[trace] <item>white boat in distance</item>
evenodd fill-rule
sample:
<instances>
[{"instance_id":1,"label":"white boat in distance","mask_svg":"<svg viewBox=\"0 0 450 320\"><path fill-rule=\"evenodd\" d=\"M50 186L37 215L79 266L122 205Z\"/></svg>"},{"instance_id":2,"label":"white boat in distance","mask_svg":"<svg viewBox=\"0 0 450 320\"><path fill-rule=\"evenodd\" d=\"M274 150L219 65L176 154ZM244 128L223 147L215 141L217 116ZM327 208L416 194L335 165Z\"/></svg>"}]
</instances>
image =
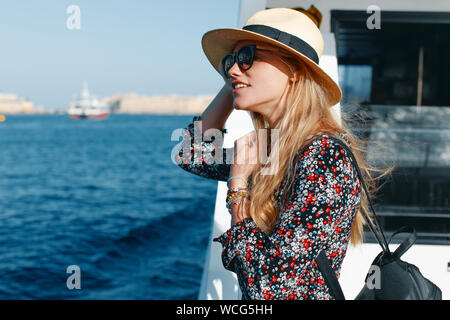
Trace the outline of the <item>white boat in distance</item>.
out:
<instances>
[{"instance_id":1,"label":"white boat in distance","mask_svg":"<svg viewBox=\"0 0 450 320\"><path fill-rule=\"evenodd\" d=\"M79 99L71 103L69 107L68 112L70 118L79 119L102 119L107 117L110 112L110 108L108 104L102 101L96 97L90 95L88 88L85 82Z\"/></svg>"}]
</instances>

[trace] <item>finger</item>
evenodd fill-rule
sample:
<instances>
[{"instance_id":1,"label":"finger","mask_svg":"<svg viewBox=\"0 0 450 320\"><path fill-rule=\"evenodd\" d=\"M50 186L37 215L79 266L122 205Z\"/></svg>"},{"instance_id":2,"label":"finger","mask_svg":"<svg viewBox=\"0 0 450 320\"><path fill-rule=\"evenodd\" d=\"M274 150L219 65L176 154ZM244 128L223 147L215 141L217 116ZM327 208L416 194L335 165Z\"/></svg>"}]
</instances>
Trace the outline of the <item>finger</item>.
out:
<instances>
[{"instance_id":1,"label":"finger","mask_svg":"<svg viewBox=\"0 0 450 320\"><path fill-rule=\"evenodd\" d=\"M241 221L239 214L236 212L236 214L234 216L234 223L237 223Z\"/></svg>"},{"instance_id":2,"label":"finger","mask_svg":"<svg viewBox=\"0 0 450 320\"><path fill-rule=\"evenodd\" d=\"M233 210L234 208L234 219L235 223L236 223L242 220L241 214L241 210L239 210L239 205L235 204Z\"/></svg>"}]
</instances>

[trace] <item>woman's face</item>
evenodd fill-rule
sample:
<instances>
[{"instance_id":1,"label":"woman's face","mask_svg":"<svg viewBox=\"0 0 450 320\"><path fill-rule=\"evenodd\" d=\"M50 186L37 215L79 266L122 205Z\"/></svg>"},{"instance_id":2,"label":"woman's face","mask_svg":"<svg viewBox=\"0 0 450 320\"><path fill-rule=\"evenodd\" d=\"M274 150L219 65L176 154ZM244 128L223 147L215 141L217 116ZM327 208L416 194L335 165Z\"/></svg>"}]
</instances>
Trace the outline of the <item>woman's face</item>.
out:
<instances>
[{"instance_id":1,"label":"woman's face","mask_svg":"<svg viewBox=\"0 0 450 320\"><path fill-rule=\"evenodd\" d=\"M242 47L249 44L256 44L255 55L253 65L246 71L242 71L236 62L228 72L230 77L228 81L231 85L233 90L234 105L235 109L251 111L261 113L265 118L274 113L279 113L279 109L283 107L289 80L292 74L288 66L275 51L270 51L270 46L252 41L242 41L235 46L233 53L237 51ZM247 87L235 88L236 83L244 83Z\"/></svg>"}]
</instances>

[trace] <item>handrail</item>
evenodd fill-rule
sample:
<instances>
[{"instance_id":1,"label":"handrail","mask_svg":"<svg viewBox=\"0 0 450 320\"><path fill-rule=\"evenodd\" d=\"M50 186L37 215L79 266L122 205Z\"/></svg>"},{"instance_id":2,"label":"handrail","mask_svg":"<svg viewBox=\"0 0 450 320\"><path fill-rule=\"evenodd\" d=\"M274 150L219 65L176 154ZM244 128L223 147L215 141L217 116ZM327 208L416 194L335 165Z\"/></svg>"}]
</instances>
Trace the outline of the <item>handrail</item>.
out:
<instances>
[{"instance_id":1,"label":"handrail","mask_svg":"<svg viewBox=\"0 0 450 320\"><path fill-rule=\"evenodd\" d=\"M450 213L415 213L395 212L388 212L378 211L377 214L379 216L385 216L390 217L394 216L411 217L415 217L422 218L420 217L431 218L450 218Z\"/></svg>"}]
</instances>

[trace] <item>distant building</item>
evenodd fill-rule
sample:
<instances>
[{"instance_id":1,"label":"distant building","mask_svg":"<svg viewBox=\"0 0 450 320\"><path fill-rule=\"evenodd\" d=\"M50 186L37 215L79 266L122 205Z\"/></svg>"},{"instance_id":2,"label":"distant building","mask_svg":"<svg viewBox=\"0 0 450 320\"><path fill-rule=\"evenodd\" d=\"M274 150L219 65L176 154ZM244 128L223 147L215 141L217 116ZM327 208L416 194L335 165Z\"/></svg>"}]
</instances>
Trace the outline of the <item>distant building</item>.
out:
<instances>
[{"instance_id":1,"label":"distant building","mask_svg":"<svg viewBox=\"0 0 450 320\"><path fill-rule=\"evenodd\" d=\"M168 96L140 96L134 93L128 94L119 94L109 98L105 98L104 101L110 105L112 112L119 113L146 114L144 113L159 114L194 114L201 113L209 104L212 100L213 96L204 95L194 96L180 96L176 95Z\"/></svg>"},{"instance_id":2,"label":"distant building","mask_svg":"<svg viewBox=\"0 0 450 320\"><path fill-rule=\"evenodd\" d=\"M28 100L19 98L16 94L0 93L0 113L4 114L23 113L33 113L34 111L32 102Z\"/></svg>"},{"instance_id":3,"label":"distant building","mask_svg":"<svg viewBox=\"0 0 450 320\"><path fill-rule=\"evenodd\" d=\"M172 95L170 96L141 96L134 93L129 93L125 94L118 94L114 96L101 99L101 101L109 106L111 112L116 113L141 114L200 114L204 111L214 97L209 95L187 96ZM0 114L32 114L55 113L55 110L48 110L40 108L34 108L32 102L26 99L20 98L15 94L0 93Z\"/></svg>"}]
</instances>

